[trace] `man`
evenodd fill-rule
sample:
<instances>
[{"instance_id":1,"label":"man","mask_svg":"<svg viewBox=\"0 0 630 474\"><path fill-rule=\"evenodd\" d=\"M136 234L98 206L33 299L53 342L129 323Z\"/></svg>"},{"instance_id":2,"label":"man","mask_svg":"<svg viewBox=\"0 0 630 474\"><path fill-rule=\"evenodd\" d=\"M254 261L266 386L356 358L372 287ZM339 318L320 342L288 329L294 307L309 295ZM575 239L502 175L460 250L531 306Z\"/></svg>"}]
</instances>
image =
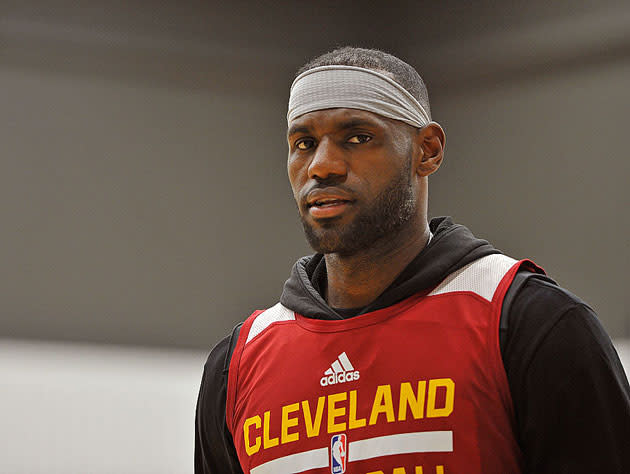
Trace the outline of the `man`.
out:
<instances>
[{"instance_id":1,"label":"man","mask_svg":"<svg viewBox=\"0 0 630 474\"><path fill-rule=\"evenodd\" d=\"M447 217L427 221L428 177L441 166L445 141L444 131L431 119L426 88L416 71L402 60L377 50L342 48L315 59L302 68L292 86L288 114L288 173L307 239L317 254L298 260L276 306L256 312L213 349L206 363L197 406L195 464L196 473L378 473L469 474L630 472L630 388L614 348L591 309L578 298L557 286L533 262L512 260Z\"/></svg>"}]
</instances>

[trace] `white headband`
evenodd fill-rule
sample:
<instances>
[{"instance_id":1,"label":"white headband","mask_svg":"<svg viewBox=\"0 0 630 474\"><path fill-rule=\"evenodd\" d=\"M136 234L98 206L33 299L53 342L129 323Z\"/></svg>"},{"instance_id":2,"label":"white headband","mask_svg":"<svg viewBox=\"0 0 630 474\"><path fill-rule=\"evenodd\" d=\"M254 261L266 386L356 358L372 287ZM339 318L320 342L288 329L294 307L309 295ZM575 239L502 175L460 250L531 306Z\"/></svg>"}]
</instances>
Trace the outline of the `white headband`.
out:
<instances>
[{"instance_id":1,"label":"white headband","mask_svg":"<svg viewBox=\"0 0 630 474\"><path fill-rule=\"evenodd\" d=\"M288 122L302 115L313 111L334 108L350 108L368 111L392 119L399 120L420 129L431 121L430 116L416 99L398 83L384 74L365 68L341 65L317 67L304 72L295 79L291 87L287 117Z\"/></svg>"}]
</instances>

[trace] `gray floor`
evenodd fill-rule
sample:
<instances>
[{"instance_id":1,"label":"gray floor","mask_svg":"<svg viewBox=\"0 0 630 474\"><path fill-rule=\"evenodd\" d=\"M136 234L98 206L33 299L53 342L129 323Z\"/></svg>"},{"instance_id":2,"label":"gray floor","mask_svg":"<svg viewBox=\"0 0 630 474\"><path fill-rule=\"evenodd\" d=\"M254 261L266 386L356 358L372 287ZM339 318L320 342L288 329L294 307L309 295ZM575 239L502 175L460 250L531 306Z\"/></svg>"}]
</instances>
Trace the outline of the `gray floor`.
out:
<instances>
[{"instance_id":1,"label":"gray floor","mask_svg":"<svg viewBox=\"0 0 630 474\"><path fill-rule=\"evenodd\" d=\"M133 473L171 474L192 472L194 408L202 369L207 352L75 344L41 343L0 339L0 437L3 453L0 457L0 474L59 474L88 473L92 474ZM630 370L630 339L614 341L626 370Z\"/></svg>"}]
</instances>

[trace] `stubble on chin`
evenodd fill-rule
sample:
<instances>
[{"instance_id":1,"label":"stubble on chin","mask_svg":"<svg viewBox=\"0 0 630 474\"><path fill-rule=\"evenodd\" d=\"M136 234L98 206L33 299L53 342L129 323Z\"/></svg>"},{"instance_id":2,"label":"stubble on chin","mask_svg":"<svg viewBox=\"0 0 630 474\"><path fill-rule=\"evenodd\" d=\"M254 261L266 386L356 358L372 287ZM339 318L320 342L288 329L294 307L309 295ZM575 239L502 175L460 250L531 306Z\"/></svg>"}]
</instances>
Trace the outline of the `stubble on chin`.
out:
<instances>
[{"instance_id":1,"label":"stubble on chin","mask_svg":"<svg viewBox=\"0 0 630 474\"><path fill-rule=\"evenodd\" d=\"M373 203L359 212L350 223L342 224L337 218L316 227L310 224L301 213L300 217L307 241L315 252L325 254L334 253L344 255L351 255L374 245L382 239L391 237L402 230L415 214L417 207L417 202L412 188L409 162L409 168L403 170L397 178L380 194L375 198Z\"/></svg>"},{"instance_id":2,"label":"stubble on chin","mask_svg":"<svg viewBox=\"0 0 630 474\"><path fill-rule=\"evenodd\" d=\"M302 224L307 242L316 253L326 254L333 253L345 253L351 250L347 244L349 240L343 231L343 229L337 228L331 223L320 228L316 229L301 216Z\"/></svg>"}]
</instances>

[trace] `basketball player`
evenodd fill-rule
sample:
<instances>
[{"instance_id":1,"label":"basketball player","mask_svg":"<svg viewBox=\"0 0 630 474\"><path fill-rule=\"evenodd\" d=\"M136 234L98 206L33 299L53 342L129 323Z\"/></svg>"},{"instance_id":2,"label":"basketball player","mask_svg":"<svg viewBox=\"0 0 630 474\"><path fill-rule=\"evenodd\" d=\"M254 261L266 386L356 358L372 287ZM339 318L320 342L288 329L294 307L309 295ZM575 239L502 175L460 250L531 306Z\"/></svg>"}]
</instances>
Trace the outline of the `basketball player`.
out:
<instances>
[{"instance_id":1,"label":"basketball player","mask_svg":"<svg viewBox=\"0 0 630 474\"><path fill-rule=\"evenodd\" d=\"M630 473L630 387L614 348L590 307L546 277L542 269L529 260L513 260L447 217L427 220L428 176L438 170L444 155L445 135L440 125L432 121L426 89L417 72L403 61L380 51L344 47L316 58L301 69L291 88L288 115L288 175L306 235L316 254L296 262L277 305L253 314L213 349L206 364L197 405L195 472L219 474L350 473L397 474Z\"/></svg>"}]
</instances>

